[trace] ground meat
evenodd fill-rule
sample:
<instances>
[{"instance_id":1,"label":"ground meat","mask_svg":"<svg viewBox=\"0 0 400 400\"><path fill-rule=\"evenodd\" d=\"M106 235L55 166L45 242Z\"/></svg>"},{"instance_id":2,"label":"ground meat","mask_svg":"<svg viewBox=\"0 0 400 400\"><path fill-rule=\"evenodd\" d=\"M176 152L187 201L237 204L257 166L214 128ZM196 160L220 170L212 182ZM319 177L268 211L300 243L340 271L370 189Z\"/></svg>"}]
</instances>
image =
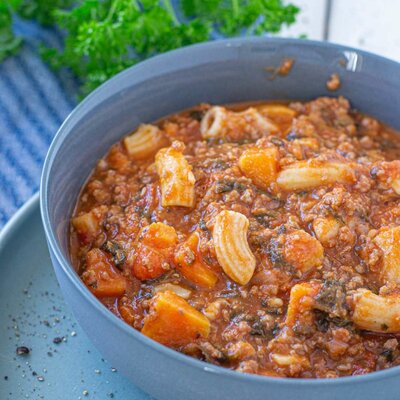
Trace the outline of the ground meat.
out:
<instances>
[{"instance_id":1,"label":"ground meat","mask_svg":"<svg viewBox=\"0 0 400 400\"><path fill-rule=\"evenodd\" d=\"M394 131L375 119L352 109L348 99L323 97L308 102L243 104L222 107L223 112L207 122L211 125L218 117L222 134L213 137L202 125L212 106L205 104L167 117L151 126L163 146L180 153L194 179L194 201L192 206L162 206L163 190L156 159L158 148L145 155L130 153L124 139L111 147L107 155L99 161L79 197L71 225L71 258L84 282L105 306L135 329L142 330L157 310L154 301L166 292L183 300L173 322L167 326L166 334L174 333L172 340L164 344L197 358L241 372L283 377L322 378L363 374L400 364L400 351L396 334L366 332L353 323L354 295L359 289L366 289L382 296L398 296L400 292L397 282L383 278L385 251L375 242L382 229L400 227L400 150L400 142ZM232 278L219 260L213 234L217 217L224 209L245 215L248 226L246 238L254 269L248 283L242 284ZM282 172L301 167L336 165L349 167L351 178L327 180L297 190L298 176L294 177L293 189L283 189L279 182ZM246 172L245 155L258 150L261 162L251 162L250 168L260 169L256 175ZM193 331L180 320L187 310L190 322L208 324ZM285 59L279 71L275 68L273 73L287 74L294 63ZM334 74L328 82L329 90L336 90L341 82ZM267 168L266 154L274 154L271 168ZM188 340L176 340L182 330L188 336ZM165 227L151 235L151 228Z\"/></svg>"}]
</instances>

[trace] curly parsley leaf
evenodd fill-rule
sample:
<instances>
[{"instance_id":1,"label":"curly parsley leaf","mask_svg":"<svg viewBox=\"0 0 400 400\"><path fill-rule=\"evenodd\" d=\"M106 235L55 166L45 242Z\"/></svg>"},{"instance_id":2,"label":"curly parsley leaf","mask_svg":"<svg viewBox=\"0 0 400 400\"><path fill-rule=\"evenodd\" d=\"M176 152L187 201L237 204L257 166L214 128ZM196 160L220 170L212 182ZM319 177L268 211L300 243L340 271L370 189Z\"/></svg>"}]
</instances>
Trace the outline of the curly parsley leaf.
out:
<instances>
[{"instance_id":1,"label":"curly parsley leaf","mask_svg":"<svg viewBox=\"0 0 400 400\"><path fill-rule=\"evenodd\" d=\"M10 55L15 53L19 48L23 39L14 36L12 25L13 23L11 8L13 4L5 3L0 3L0 61L1 61Z\"/></svg>"},{"instance_id":2,"label":"curly parsley leaf","mask_svg":"<svg viewBox=\"0 0 400 400\"><path fill-rule=\"evenodd\" d=\"M21 0L17 8L16 6L16 11L20 17L27 19L32 19L37 20L40 24L48 26L52 25L54 21L53 15L54 11L60 8L67 8L72 6L77 1L71 0Z\"/></svg>"},{"instance_id":3,"label":"curly parsley leaf","mask_svg":"<svg viewBox=\"0 0 400 400\"><path fill-rule=\"evenodd\" d=\"M213 26L227 36L231 36L239 34L243 30L254 28L254 34L261 34L267 32L277 33L284 24L289 25L293 23L300 9L292 4L284 5L282 0L211 0L207 1L199 0L181 0L182 10L187 17L206 19L213 22Z\"/></svg>"},{"instance_id":4,"label":"curly parsley leaf","mask_svg":"<svg viewBox=\"0 0 400 400\"><path fill-rule=\"evenodd\" d=\"M82 94L87 94L106 80L127 67L156 54L184 46L209 40L213 31L219 31L227 36L233 36L246 31L256 34L267 32L278 32L283 24L289 25L294 22L299 9L292 5L284 5L282 0L181 0L177 11L169 0L7 0L15 2L14 8L19 15L25 18L35 19L43 24L56 26L65 32L64 47L62 51L50 48L41 48L44 59L54 68L68 68L82 81ZM8 10L0 14L0 54L3 58L19 46L20 40L12 36L11 16Z\"/></svg>"}]
</instances>

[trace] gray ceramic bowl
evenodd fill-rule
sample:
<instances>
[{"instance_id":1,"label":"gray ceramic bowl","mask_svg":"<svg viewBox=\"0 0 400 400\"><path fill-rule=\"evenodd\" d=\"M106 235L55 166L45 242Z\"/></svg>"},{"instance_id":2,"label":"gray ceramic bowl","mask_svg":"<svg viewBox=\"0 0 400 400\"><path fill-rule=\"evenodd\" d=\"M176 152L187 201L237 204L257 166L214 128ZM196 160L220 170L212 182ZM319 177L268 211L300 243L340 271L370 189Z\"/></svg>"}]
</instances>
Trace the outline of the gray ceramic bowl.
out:
<instances>
[{"instance_id":1,"label":"gray ceramic bowl","mask_svg":"<svg viewBox=\"0 0 400 400\"><path fill-rule=\"evenodd\" d=\"M341 75L342 87L334 94L347 96L355 107L400 129L400 64L357 50L336 45L300 40L251 38L212 42L181 49L151 59L125 71L103 85L80 104L65 121L53 141L44 166L41 189L41 212L55 271L66 300L85 332L106 358L134 383L158 399L171 400L227 400L250 399L254 400L327 399L398 399L400 388L400 367L363 376L328 380L307 380L271 378L238 373L190 358L152 341L127 325L107 310L85 287L71 265L68 250L68 232L69 220L81 187L98 159L103 156L109 147L141 122L149 122L171 113L190 107L200 102L223 103L264 99L310 99L323 95L332 95L325 86L328 77L335 71ZM265 67L278 66L284 57L295 58L294 68L288 76L269 80Z\"/></svg>"}]
</instances>

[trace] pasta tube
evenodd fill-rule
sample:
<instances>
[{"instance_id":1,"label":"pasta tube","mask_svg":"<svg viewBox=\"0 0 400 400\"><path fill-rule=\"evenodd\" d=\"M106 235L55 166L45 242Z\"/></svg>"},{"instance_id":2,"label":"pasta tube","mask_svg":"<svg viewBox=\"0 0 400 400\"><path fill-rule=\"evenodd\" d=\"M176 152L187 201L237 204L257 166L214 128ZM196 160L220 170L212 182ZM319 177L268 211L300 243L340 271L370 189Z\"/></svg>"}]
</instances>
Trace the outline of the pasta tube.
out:
<instances>
[{"instance_id":1,"label":"pasta tube","mask_svg":"<svg viewBox=\"0 0 400 400\"><path fill-rule=\"evenodd\" d=\"M126 137L123 141L125 147L128 153L132 158L137 160L144 159L150 156L160 149L168 144L168 140L161 132L158 127L148 124L142 124L134 133Z\"/></svg>"},{"instance_id":2,"label":"pasta tube","mask_svg":"<svg viewBox=\"0 0 400 400\"><path fill-rule=\"evenodd\" d=\"M393 228L383 229L374 239L375 244L382 250L383 254L383 263L380 275L382 280L391 282L400 283L400 227L395 227Z\"/></svg>"},{"instance_id":3,"label":"pasta tube","mask_svg":"<svg viewBox=\"0 0 400 400\"><path fill-rule=\"evenodd\" d=\"M318 162L305 162L303 161L297 162L284 169L278 174L277 181L279 187L284 190L303 190L312 189L324 185L330 185L336 183L352 183L355 179L354 173L351 167L346 164L338 162Z\"/></svg>"},{"instance_id":4,"label":"pasta tube","mask_svg":"<svg viewBox=\"0 0 400 400\"><path fill-rule=\"evenodd\" d=\"M387 296L387 297L377 295L366 289L358 289L354 297L354 310L352 318L353 321L359 328L375 332L380 332L393 333L400 332L400 296L398 295Z\"/></svg>"},{"instance_id":5,"label":"pasta tube","mask_svg":"<svg viewBox=\"0 0 400 400\"><path fill-rule=\"evenodd\" d=\"M249 108L241 112L233 112L219 106L216 106L209 109L202 119L200 128L203 138L220 138L218 139L228 138L234 140L240 140L249 135L254 138L260 137L267 134L278 131L277 127L265 117L260 114L255 108Z\"/></svg>"},{"instance_id":6,"label":"pasta tube","mask_svg":"<svg viewBox=\"0 0 400 400\"><path fill-rule=\"evenodd\" d=\"M160 178L161 186L161 203L163 207L174 206L193 207L195 203L195 178L192 171L192 168L179 149L180 142L175 142L172 146L161 150L156 154L155 161L157 172Z\"/></svg>"},{"instance_id":7,"label":"pasta tube","mask_svg":"<svg viewBox=\"0 0 400 400\"><path fill-rule=\"evenodd\" d=\"M248 283L253 275L256 264L256 260L249 247L247 240L247 232L249 224L247 217L240 213L232 211L224 210L217 215L213 232L213 236L214 244L218 261L224 271L231 279L240 284L244 285Z\"/></svg>"}]
</instances>

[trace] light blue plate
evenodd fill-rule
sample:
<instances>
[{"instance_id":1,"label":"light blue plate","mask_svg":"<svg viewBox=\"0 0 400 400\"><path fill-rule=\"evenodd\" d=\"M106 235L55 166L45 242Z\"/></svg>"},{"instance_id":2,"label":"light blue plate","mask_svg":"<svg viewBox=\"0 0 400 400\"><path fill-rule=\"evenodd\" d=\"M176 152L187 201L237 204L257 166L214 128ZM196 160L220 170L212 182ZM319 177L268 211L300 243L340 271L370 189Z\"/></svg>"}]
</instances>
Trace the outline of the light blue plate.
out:
<instances>
[{"instance_id":1,"label":"light blue plate","mask_svg":"<svg viewBox=\"0 0 400 400\"><path fill-rule=\"evenodd\" d=\"M35 399L55 400L96 399L148 400L152 399L124 378L103 359L77 324L72 314L65 304L53 271L49 256L39 210L39 199L36 194L13 218L0 233L0 400ZM26 346L32 350L28 356L16 356L17 346ZM65 341L58 344L53 343L53 339L63 337Z\"/></svg>"}]
</instances>

